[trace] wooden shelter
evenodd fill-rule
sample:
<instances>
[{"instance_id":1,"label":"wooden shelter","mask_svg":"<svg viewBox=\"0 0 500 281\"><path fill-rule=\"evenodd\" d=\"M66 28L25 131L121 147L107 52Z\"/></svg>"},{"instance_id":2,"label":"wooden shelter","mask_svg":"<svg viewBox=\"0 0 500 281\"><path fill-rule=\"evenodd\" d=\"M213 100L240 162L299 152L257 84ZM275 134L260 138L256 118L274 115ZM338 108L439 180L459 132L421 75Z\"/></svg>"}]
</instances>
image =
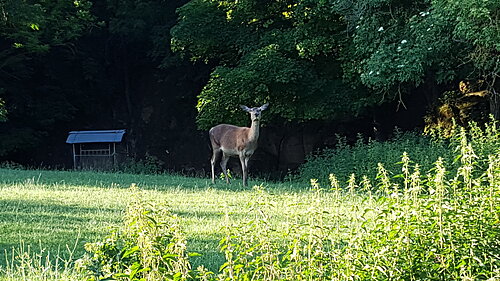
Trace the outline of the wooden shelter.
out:
<instances>
[{"instance_id":1,"label":"wooden shelter","mask_svg":"<svg viewBox=\"0 0 500 281\"><path fill-rule=\"evenodd\" d=\"M72 146L72 152L74 168L75 169L108 170L113 168L119 163L118 155L125 150L120 145L126 132L123 128L122 130L109 130L87 131L70 131L66 143L71 144Z\"/></svg>"}]
</instances>

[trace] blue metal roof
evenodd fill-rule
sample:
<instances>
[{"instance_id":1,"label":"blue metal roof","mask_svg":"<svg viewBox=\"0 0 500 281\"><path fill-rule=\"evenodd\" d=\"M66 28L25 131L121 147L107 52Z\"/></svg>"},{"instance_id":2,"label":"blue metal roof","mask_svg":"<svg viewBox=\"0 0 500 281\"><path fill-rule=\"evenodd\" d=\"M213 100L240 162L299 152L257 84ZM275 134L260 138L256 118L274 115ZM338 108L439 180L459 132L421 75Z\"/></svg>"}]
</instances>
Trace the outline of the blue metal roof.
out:
<instances>
[{"instance_id":1,"label":"blue metal roof","mask_svg":"<svg viewBox=\"0 0 500 281\"><path fill-rule=\"evenodd\" d=\"M99 130L97 131L73 131L69 132L69 135L65 143L73 144L80 143L117 143L121 142L124 134L125 134L125 130Z\"/></svg>"}]
</instances>

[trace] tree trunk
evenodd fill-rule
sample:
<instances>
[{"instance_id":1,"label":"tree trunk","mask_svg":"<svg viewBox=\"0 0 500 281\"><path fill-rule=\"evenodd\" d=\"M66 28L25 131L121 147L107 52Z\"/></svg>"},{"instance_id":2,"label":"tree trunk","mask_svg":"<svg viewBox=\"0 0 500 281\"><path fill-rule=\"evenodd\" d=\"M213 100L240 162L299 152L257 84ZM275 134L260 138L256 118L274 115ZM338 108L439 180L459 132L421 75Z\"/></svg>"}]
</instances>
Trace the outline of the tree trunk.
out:
<instances>
[{"instance_id":1,"label":"tree trunk","mask_svg":"<svg viewBox=\"0 0 500 281\"><path fill-rule=\"evenodd\" d=\"M490 112L496 120L500 120L500 93L498 93L493 87L490 91Z\"/></svg>"}]
</instances>

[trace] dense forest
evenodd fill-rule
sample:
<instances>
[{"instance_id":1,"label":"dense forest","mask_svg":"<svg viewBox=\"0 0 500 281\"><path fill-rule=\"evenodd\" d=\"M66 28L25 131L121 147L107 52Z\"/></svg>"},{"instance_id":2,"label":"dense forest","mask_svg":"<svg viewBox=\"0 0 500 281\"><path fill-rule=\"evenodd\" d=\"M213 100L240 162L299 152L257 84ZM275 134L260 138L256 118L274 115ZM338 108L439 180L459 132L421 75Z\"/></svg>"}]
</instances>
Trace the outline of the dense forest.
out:
<instances>
[{"instance_id":1,"label":"dense forest","mask_svg":"<svg viewBox=\"0 0 500 281\"><path fill-rule=\"evenodd\" d=\"M336 134L355 138L357 133L380 140L388 138L395 126L408 130L446 126L452 119L464 123L470 120L482 121L490 114L500 120L500 2L496 0L468 0L458 1L436 0L251 0L103 0L0 0L0 162L12 162L35 167L71 168L71 150L65 142L69 130L126 129L129 156L133 159L155 161L162 169L201 173L208 172L210 152L207 130L217 123L249 125L248 115L239 109L240 104L251 106L270 105L264 115L260 149L253 158L260 163L252 170L282 173L299 165L307 154L318 148L335 145Z\"/></svg>"}]
</instances>

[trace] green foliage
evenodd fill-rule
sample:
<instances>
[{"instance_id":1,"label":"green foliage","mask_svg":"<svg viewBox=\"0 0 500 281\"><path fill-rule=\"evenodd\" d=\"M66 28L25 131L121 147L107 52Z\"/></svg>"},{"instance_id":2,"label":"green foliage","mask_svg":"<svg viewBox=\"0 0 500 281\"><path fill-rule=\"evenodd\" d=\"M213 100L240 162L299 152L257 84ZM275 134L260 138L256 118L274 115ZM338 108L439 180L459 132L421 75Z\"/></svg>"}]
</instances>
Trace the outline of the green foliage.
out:
<instances>
[{"instance_id":1,"label":"green foliage","mask_svg":"<svg viewBox=\"0 0 500 281\"><path fill-rule=\"evenodd\" d=\"M13 178L21 178L33 173L35 178L12 187L2 187L2 197L7 203L1 210L16 208L32 216L46 210L39 206L30 211L20 201L11 198L40 198L45 205L50 199L66 200L69 191L75 194L71 206L86 202L109 208L120 192L124 200L132 199L128 206L123 227L99 242L87 244L88 254L77 263L88 276L88 280L100 280L104 278L128 280L398 280L496 280L500 275L498 252L500 245L500 204L500 153L497 140L489 140L486 135L498 136L497 128L486 127L481 134L459 130L450 143L457 146L456 160L438 158L429 172L422 171L422 166L404 152L398 165L400 171L393 176L379 163L376 180L351 174L346 185L339 182L334 174L330 175L328 186L312 178L310 191L282 191L269 184L268 191L262 186L255 186L253 191L219 193L213 188L198 188L200 200L185 200L195 192L178 189L175 194L165 189L158 191L158 185L153 185L152 190L122 189L116 184L103 183L97 188L95 183L88 188L92 192L82 196L86 179L76 185L70 185L71 177L64 173L69 182L53 179L55 183L44 189L39 188L47 182L46 176L53 172L26 171L12 170ZM194 212L196 228L204 228L204 219L215 217L218 227L223 219L223 230L215 232L225 258L217 275L208 272L204 269L191 270L187 241L180 227L182 217L174 216L165 206L164 200L190 205L188 213L172 208L183 215ZM32 270L28 277L38 273L57 279L52 267L43 267L47 271L37 270L36 257L19 254L23 267L12 267L9 276ZM64 270L60 279L78 279L72 270ZM220 198L224 198L224 217L220 209L208 209L220 203ZM454 162L456 167L450 171L444 162ZM37 189L42 190L35 196L25 196ZM93 209L87 206L83 214ZM176 183L187 183L179 178ZM482 148L479 143L489 143ZM73 177L82 173L70 173ZM238 196L246 199L240 202Z\"/></svg>"},{"instance_id":2,"label":"green foliage","mask_svg":"<svg viewBox=\"0 0 500 281\"><path fill-rule=\"evenodd\" d=\"M60 0L54 1L29 1L8 0L0 2L0 58L2 62L0 66L0 121L7 121L0 124L0 156L39 147L41 140L47 137L47 132L59 122L68 120L75 111L75 106L67 101L72 99L72 94L78 90L65 88L62 84L68 85L74 83L62 75L52 81L57 70L50 67L56 64L61 65L52 57L48 57L54 49L61 51L66 55L59 59L63 61L70 57L75 54L74 42L86 33L94 24L95 17L89 13L93 3L87 0L73 1ZM44 67L42 71L38 67L41 60ZM75 66L71 65L74 72Z\"/></svg>"},{"instance_id":3,"label":"green foliage","mask_svg":"<svg viewBox=\"0 0 500 281\"><path fill-rule=\"evenodd\" d=\"M163 168L163 162L156 157L151 155L146 155L144 159L135 160L130 158L125 160L124 162L119 164L117 170L124 173L135 174L158 174L162 172Z\"/></svg>"},{"instance_id":4,"label":"green foliage","mask_svg":"<svg viewBox=\"0 0 500 281\"><path fill-rule=\"evenodd\" d=\"M400 87L417 86L423 82L430 68L439 71L437 81L442 82L451 77L439 78L450 69L451 63L444 53L449 52L452 43L446 35L448 31L446 22L428 10L432 9L427 1L408 2L394 3L390 1L371 1L361 1L352 7L341 11L349 18L352 29L352 42L343 55L346 77L355 83L359 79L362 84L380 92L380 94L391 92L395 95ZM374 98L384 98L378 95Z\"/></svg>"},{"instance_id":5,"label":"green foliage","mask_svg":"<svg viewBox=\"0 0 500 281\"><path fill-rule=\"evenodd\" d=\"M72 258L77 245L76 242L73 249L67 248L67 257L58 254L54 257L44 248L40 244L40 250L36 251L31 245L26 245L23 241L19 246L11 249L11 251L6 251L2 253L6 263L6 267L0 267L0 279L4 281L29 280L36 281L44 281L48 280L59 281L75 281L82 280L82 276L75 271Z\"/></svg>"},{"instance_id":6,"label":"green foliage","mask_svg":"<svg viewBox=\"0 0 500 281\"><path fill-rule=\"evenodd\" d=\"M499 72L498 56L493 54L499 50L498 40L499 28L498 21L494 19L498 13L498 1L466 1L462 2L446 1L402 1L404 2L366 0L358 2L348 8L339 11L346 16L352 31L352 40L348 44L343 56L345 75L351 81L365 85L384 94L391 91L394 95L403 90L410 90L426 81L442 83L457 79L472 78L494 80L493 76Z\"/></svg>"},{"instance_id":7,"label":"green foliage","mask_svg":"<svg viewBox=\"0 0 500 281\"><path fill-rule=\"evenodd\" d=\"M260 186L254 186L256 192L254 202L249 208L255 218L247 222L233 222L226 213L225 236L220 242L221 250L225 253L226 261L220 268L221 273L218 280L329 280L335 273L331 270L334 265L333 260L329 259L331 251L336 247L328 240L330 230L327 224L327 213L321 210L321 199L324 195L320 189L313 189L312 195L307 197L305 204L311 204L306 212L287 217L287 224L283 227L272 222L272 215L278 206L271 196Z\"/></svg>"},{"instance_id":8,"label":"green foliage","mask_svg":"<svg viewBox=\"0 0 500 281\"><path fill-rule=\"evenodd\" d=\"M277 207L270 196L261 191L252 209L255 214L255 220L240 224L226 223L226 236L221 241L221 249L225 252L227 261L221 268L222 280L343 280L347 279L364 280L437 280L444 279L459 280L496 279L500 273L500 264L497 257L500 240L498 199L500 195L499 183L500 165L498 152L489 158L487 169L478 169L468 159L474 158L474 150L461 151L461 164L454 177L448 180L442 157L437 160L431 173L422 176L417 165L413 165L408 156L404 155L400 164L402 173L397 176L402 179L401 184L385 176L387 172L383 167L379 168L379 195L374 197L369 191L371 183L367 178L358 183L351 177L347 194L334 189L332 193L324 193L317 182L312 179L312 195L305 203L310 206L307 212L298 217L286 217L284 230L270 223L271 210ZM349 209L339 208L346 199L358 198L362 203ZM321 199L330 196L335 198L333 211L328 211ZM285 245L275 238L284 234ZM332 175L332 187L339 186ZM351 212L361 214L350 217Z\"/></svg>"},{"instance_id":9,"label":"green foliage","mask_svg":"<svg viewBox=\"0 0 500 281\"><path fill-rule=\"evenodd\" d=\"M253 52L245 56L241 60L238 68L219 67L213 72L211 78L200 95L198 106L199 114L197 120L200 128L208 128L216 124L217 120L228 120L232 123L243 125L248 123L248 117L239 111L239 104L262 104L271 100L270 111L264 115L269 120L278 116L287 120L300 119L300 120L323 119L333 114L334 107L330 102L326 102L327 95L333 95L333 93L323 93L320 89L321 79L313 70L309 63L288 57L279 45L273 44ZM326 96L320 99L316 95L320 92ZM333 84L329 87L341 86Z\"/></svg>"},{"instance_id":10,"label":"green foliage","mask_svg":"<svg viewBox=\"0 0 500 281\"><path fill-rule=\"evenodd\" d=\"M475 151L474 165L480 166L480 170L485 170L490 156L500 153L500 134L498 121L494 119L490 115L490 121L481 126L474 122L470 122L467 127L467 128L455 125L451 131L451 132L446 129L440 130L431 130L428 134L433 136L434 140L448 140L450 149L453 150L455 157L455 163L464 154L468 146Z\"/></svg>"},{"instance_id":11,"label":"green foliage","mask_svg":"<svg viewBox=\"0 0 500 281\"><path fill-rule=\"evenodd\" d=\"M498 1L492 0L481 1L475 0L469 0L458 2L436 0L432 2L437 12L451 20L452 32L454 38L458 40L462 40L468 43L472 51L467 54L467 58L473 63L479 74L486 78L491 79L500 72L500 59L497 54L500 50L500 24L498 20L500 5Z\"/></svg>"},{"instance_id":12,"label":"green foliage","mask_svg":"<svg viewBox=\"0 0 500 281\"><path fill-rule=\"evenodd\" d=\"M12 48L25 50L29 52L39 53L48 51L51 46L65 44L82 35L93 22L94 18L90 13L92 2L86 0L72 1L32 1L28 3L27 1L8 0L0 2L0 9L3 15L0 21L0 36L10 41Z\"/></svg>"},{"instance_id":13,"label":"green foliage","mask_svg":"<svg viewBox=\"0 0 500 281\"><path fill-rule=\"evenodd\" d=\"M262 186L256 186L248 210L252 219L245 221L234 221L228 208L226 212L224 227L224 236L220 241L220 247L226 258L217 277L202 271L195 277L207 280L325 280L355 278L359 280L380 280L395 279L399 280L480 279L495 279L500 273L500 265L496 256L500 243L498 198L500 194L500 170L499 153L490 156L485 169L474 164L475 153L468 141L461 138L459 169L449 177L442 158L437 159L431 172L425 175L420 173L419 167L405 153L399 165L402 172L396 178L389 178L386 170L379 164L379 178L373 183L380 188L376 195L370 192L372 183L366 177L359 183L351 176L346 192L342 192L334 176L330 176L332 192L325 192L316 180L311 180L311 193L299 202L309 207L297 212L287 213L277 221L274 217L276 209L283 208ZM129 254L139 251L141 244L137 241L128 247ZM297 208L297 202L285 202L287 208ZM143 229L132 230L133 235L143 234ZM141 260L141 265L135 266L139 273L145 262ZM125 256L124 249L112 255ZM344 205L345 200L355 203L348 206ZM132 216L132 227L138 219ZM141 206L133 205L135 209L143 210ZM148 252L148 257L155 257L154 253ZM155 276L159 280L164 278Z\"/></svg>"},{"instance_id":14,"label":"green foliage","mask_svg":"<svg viewBox=\"0 0 500 281\"><path fill-rule=\"evenodd\" d=\"M316 178L323 185L329 182L329 175L334 174L338 176L338 180L343 183L347 182L351 173L359 175L364 175L371 179L375 179L378 173L377 166L378 163L383 163L388 172L392 176L398 174L400 169L399 164L401 156L404 152L408 152L414 161L420 164L423 171L426 171L432 168L434 162L440 157L447 159L452 159L453 152L442 142L434 142L430 137L422 136L413 132L400 133L396 132L395 136L391 139L383 142L372 140L365 142L361 136L353 146L346 144L345 139L339 137L337 147L333 149L326 149L309 156L306 161L299 169L298 175L295 176L303 182L307 182L312 178Z\"/></svg>"},{"instance_id":15,"label":"green foliage","mask_svg":"<svg viewBox=\"0 0 500 281\"><path fill-rule=\"evenodd\" d=\"M198 97L198 124L200 128L206 129L222 121L237 124L246 124L245 119L235 114L239 103L253 105L269 102L271 106L266 118L268 120L294 120L329 119L359 112L360 107L364 106L363 93L347 86L342 80L342 74L336 56L341 39L340 33L344 27L340 20L340 16L327 8L325 3L314 2L272 1L265 4L255 0L237 1L201 1L190 2L179 9L180 22L172 29L172 49L195 60L203 60L217 65L211 75L210 79Z\"/></svg>"},{"instance_id":16,"label":"green foliage","mask_svg":"<svg viewBox=\"0 0 500 281\"><path fill-rule=\"evenodd\" d=\"M76 262L78 268L90 276L87 280L125 279L130 280L186 280L194 277L190 267L184 234L182 233L176 216L171 214L166 208L152 204L147 204L140 200L140 190L133 195L134 201L129 204L125 217L124 228L113 233L102 242L89 243L85 245L87 253L84 257Z\"/></svg>"},{"instance_id":17,"label":"green foliage","mask_svg":"<svg viewBox=\"0 0 500 281\"><path fill-rule=\"evenodd\" d=\"M400 156L407 152L415 162L419 163L421 171L426 172L430 170L439 157L445 159L445 167L453 172L457 170L457 161L465 143L469 143L477 154L476 165L480 166L483 171L490 155L494 155L499 152L500 142L500 135L497 121L492 120L483 127L471 122L468 129L457 126L451 131L431 131L428 136L420 135L416 133L396 133L392 139L384 142L370 141L366 142L360 137L354 145L347 145L343 139L339 137L338 144L335 149L326 149L308 157L307 162L300 167L298 173L295 177L303 182L307 182L312 178L318 179L320 183L324 184L328 182L330 173L337 175L340 182L347 182L350 174L364 175L373 180L378 174L377 164L382 162L391 177L398 174L400 170L399 165Z\"/></svg>"},{"instance_id":18,"label":"green foliage","mask_svg":"<svg viewBox=\"0 0 500 281\"><path fill-rule=\"evenodd\" d=\"M193 88L199 89L197 79L203 78L193 67L179 59L174 60L170 50L170 27L176 23L175 9L185 1L132 0L128 1L9 0L1 0L0 5L0 119L0 132L0 160L13 160L29 165L59 166L68 159L64 141L66 132L73 130L98 129L109 129L117 126L140 132L139 148L143 143L153 143L146 138L158 140L159 136L176 135L180 129L169 126L171 116L182 117L178 127L192 127L189 116L193 115ZM142 155L146 151L158 150L165 151L164 145L158 144L153 148L131 153ZM166 70L160 70L156 67L161 64ZM165 92L165 87L174 90ZM149 114L142 114L145 109Z\"/></svg>"}]
</instances>

